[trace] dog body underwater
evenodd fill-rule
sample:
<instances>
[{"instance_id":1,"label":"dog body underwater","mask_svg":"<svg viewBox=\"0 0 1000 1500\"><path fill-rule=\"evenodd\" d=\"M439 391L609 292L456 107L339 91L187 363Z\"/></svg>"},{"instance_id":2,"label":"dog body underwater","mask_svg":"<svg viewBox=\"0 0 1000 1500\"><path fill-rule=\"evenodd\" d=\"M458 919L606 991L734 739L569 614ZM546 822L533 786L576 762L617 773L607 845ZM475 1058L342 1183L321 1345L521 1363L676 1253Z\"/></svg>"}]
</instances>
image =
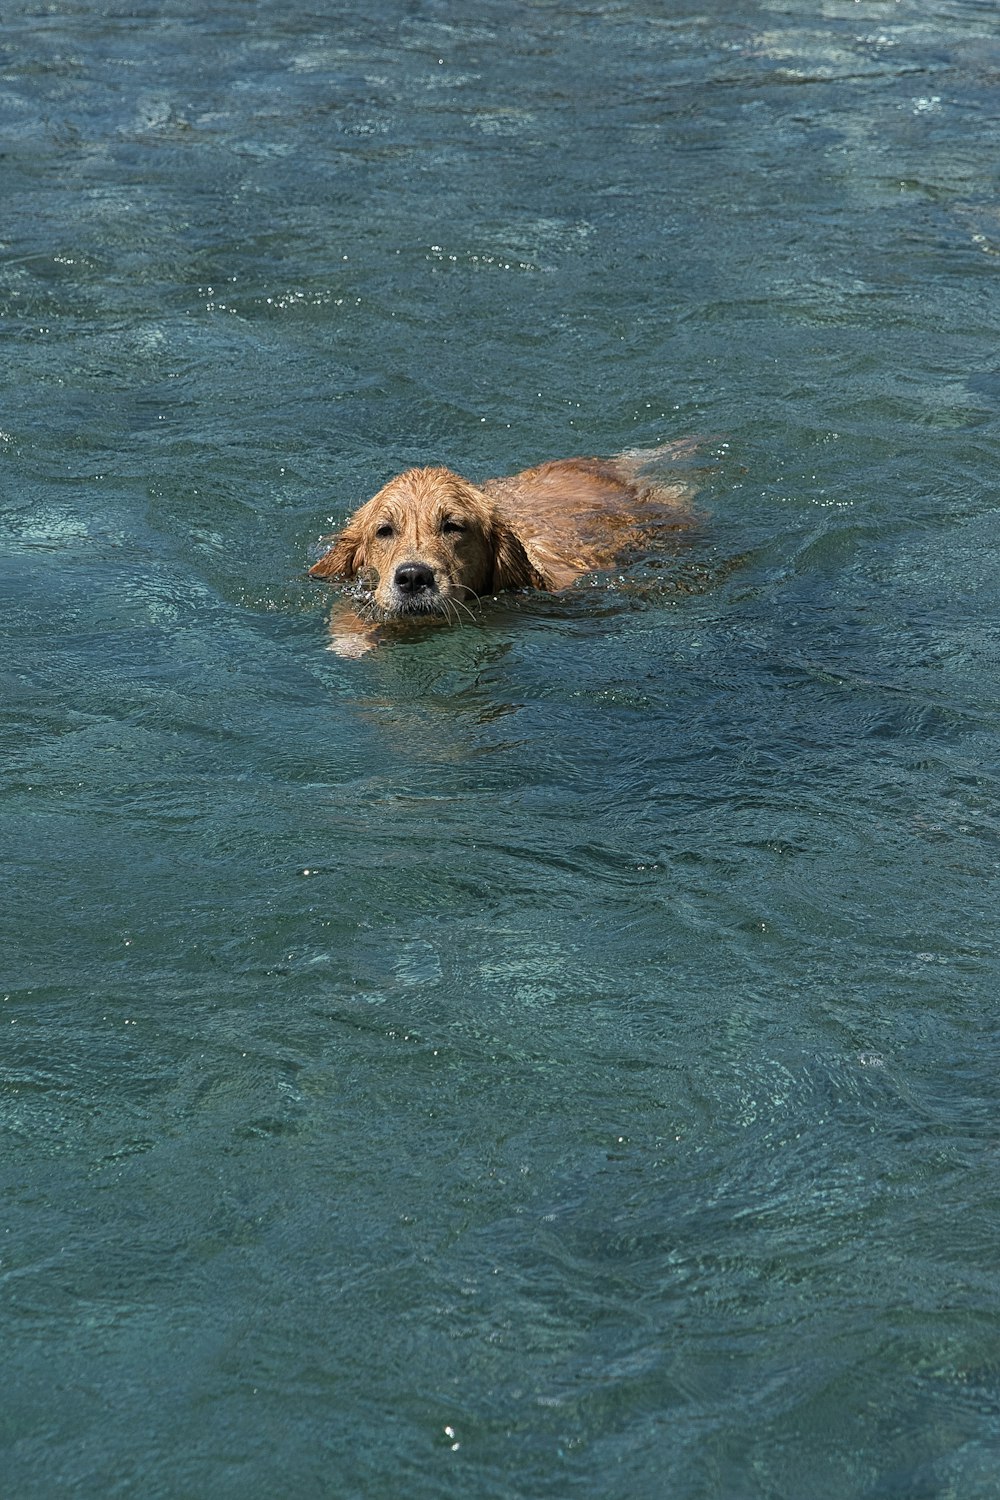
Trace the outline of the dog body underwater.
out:
<instances>
[{"instance_id":1,"label":"dog body underwater","mask_svg":"<svg viewBox=\"0 0 1000 1500\"><path fill-rule=\"evenodd\" d=\"M371 646L380 626L434 616L459 619L476 599L518 589L564 590L585 573L607 569L660 532L691 526L690 486L681 480L667 483L644 477L646 468L690 456L697 444L688 441L605 459L585 457L548 462L510 476L475 484L444 467L412 468L394 478L354 513L327 551L309 570L312 577L333 581L358 581L371 592L350 611L338 610L332 624L335 648L355 655ZM349 643L359 633L372 639Z\"/></svg>"}]
</instances>

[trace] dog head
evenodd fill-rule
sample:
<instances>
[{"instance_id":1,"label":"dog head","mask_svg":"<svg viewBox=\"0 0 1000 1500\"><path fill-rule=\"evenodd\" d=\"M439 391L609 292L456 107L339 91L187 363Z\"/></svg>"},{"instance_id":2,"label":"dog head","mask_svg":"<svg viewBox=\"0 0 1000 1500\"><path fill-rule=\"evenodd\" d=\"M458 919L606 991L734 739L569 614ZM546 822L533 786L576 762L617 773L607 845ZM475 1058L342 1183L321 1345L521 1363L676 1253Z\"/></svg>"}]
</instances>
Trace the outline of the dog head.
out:
<instances>
[{"instance_id":1,"label":"dog head","mask_svg":"<svg viewBox=\"0 0 1000 1500\"><path fill-rule=\"evenodd\" d=\"M472 484L444 467L412 468L392 480L352 516L327 553L309 570L313 577L350 580L361 577L372 589L375 606L384 619L430 614L448 614L455 604L474 596L527 587L547 587L547 581L532 565L522 544L491 501Z\"/></svg>"}]
</instances>

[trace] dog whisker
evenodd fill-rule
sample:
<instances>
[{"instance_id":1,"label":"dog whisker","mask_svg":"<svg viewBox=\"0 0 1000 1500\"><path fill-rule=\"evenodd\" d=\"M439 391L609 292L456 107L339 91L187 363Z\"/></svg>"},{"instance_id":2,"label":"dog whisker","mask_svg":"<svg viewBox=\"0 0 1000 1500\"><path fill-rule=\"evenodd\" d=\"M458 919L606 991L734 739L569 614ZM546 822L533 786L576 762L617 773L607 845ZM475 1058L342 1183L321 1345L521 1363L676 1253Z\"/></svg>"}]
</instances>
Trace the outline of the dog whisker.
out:
<instances>
[{"instance_id":1,"label":"dog whisker","mask_svg":"<svg viewBox=\"0 0 1000 1500\"><path fill-rule=\"evenodd\" d=\"M463 585L464 595L461 599L453 595L453 601L457 607L465 611L471 619L475 619L477 611L473 607L467 600L474 601L475 604L481 605L481 601L478 595L472 590Z\"/></svg>"},{"instance_id":2,"label":"dog whisker","mask_svg":"<svg viewBox=\"0 0 1000 1500\"><path fill-rule=\"evenodd\" d=\"M453 596L445 599L445 610L448 618L453 621L459 628L465 624L462 615L467 616L469 620L475 621L476 615L473 609L463 601Z\"/></svg>"}]
</instances>

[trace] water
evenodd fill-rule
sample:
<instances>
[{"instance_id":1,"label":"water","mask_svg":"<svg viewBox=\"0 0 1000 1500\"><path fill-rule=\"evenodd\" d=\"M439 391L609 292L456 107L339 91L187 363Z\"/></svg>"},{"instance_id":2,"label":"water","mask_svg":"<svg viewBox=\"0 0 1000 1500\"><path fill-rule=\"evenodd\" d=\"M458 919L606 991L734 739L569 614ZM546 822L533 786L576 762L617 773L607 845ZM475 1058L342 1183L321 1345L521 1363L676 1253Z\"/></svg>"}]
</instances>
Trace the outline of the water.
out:
<instances>
[{"instance_id":1,"label":"water","mask_svg":"<svg viewBox=\"0 0 1000 1500\"><path fill-rule=\"evenodd\" d=\"M0 32L3 598L0 1285L2 1493L15 1497L468 1497L976 1500L1000 1488L1000 1038L996 458L1000 326L996 6L971 0L434 3L105 6L14 2ZM324 649L328 593L303 579L320 537L401 466L443 460L474 477L696 433L703 530L679 552L557 598L512 599L460 631L435 630L351 662Z\"/></svg>"}]
</instances>

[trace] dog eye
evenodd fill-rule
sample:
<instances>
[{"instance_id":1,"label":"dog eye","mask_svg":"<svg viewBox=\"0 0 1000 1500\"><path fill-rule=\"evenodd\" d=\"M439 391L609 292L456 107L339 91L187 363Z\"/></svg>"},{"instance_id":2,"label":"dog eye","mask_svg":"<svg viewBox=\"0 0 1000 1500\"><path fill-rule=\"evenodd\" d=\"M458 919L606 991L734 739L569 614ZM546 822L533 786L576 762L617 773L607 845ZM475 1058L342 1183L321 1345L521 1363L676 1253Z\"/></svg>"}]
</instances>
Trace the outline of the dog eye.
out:
<instances>
[{"instance_id":1,"label":"dog eye","mask_svg":"<svg viewBox=\"0 0 1000 1500\"><path fill-rule=\"evenodd\" d=\"M443 534L461 534L465 532L466 528L462 523L452 519L448 519L442 523L441 530Z\"/></svg>"},{"instance_id":2,"label":"dog eye","mask_svg":"<svg viewBox=\"0 0 1000 1500\"><path fill-rule=\"evenodd\" d=\"M376 529L376 536L382 539L391 538L394 534L394 528L391 523L385 522Z\"/></svg>"}]
</instances>

